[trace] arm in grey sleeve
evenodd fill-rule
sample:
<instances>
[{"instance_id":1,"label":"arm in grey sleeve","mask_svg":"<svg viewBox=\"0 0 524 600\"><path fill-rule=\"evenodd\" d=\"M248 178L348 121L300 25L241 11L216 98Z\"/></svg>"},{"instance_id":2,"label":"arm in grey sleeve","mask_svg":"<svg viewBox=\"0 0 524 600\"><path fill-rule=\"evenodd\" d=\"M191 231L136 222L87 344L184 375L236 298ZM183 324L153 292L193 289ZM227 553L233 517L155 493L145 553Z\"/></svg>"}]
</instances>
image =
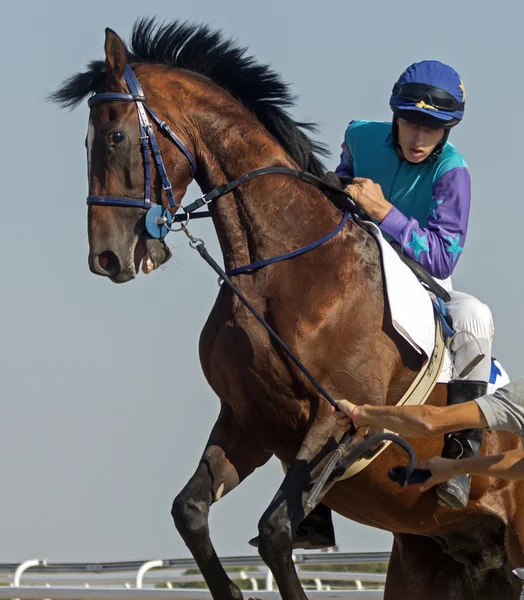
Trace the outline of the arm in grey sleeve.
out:
<instances>
[{"instance_id":1,"label":"arm in grey sleeve","mask_svg":"<svg viewBox=\"0 0 524 600\"><path fill-rule=\"evenodd\" d=\"M503 430L518 434L524 437L524 377L498 389L493 394L489 394L475 400L487 420L489 428L495 430Z\"/></svg>"}]
</instances>

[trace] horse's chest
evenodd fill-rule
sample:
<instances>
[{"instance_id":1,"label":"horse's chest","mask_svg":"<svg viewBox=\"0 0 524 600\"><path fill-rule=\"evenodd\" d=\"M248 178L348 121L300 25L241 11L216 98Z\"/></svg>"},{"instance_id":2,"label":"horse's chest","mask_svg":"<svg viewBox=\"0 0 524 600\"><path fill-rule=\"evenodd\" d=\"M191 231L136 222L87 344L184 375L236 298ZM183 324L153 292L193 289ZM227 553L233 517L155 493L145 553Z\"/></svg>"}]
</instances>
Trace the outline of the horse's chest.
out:
<instances>
[{"instance_id":1,"label":"horse's chest","mask_svg":"<svg viewBox=\"0 0 524 600\"><path fill-rule=\"evenodd\" d=\"M218 376L222 380L231 380L254 389L266 388L275 385L282 377L285 369L280 357L269 343L268 337L264 329L258 324L232 322L225 325L217 332L212 346L208 348L209 364L215 367L211 372L213 376L210 383L216 384L215 377Z\"/></svg>"},{"instance_id":2,"label":"horse's chest","mask_svg":"<svg viewBox=\"0 0 524 600\"><path fill-rule=\"evenodd\" d=\"M286 397L292 398L292 379L286 366L271 344L267 332L252 316L241 316L224 321L217 327L210 318L202 333L200 352L203 370L209 383L222 401L232 406L236 414L243 419L259 418L264 414L272 412L272 407L277 397L280 405Z\"/></svg>"}]
</instances>

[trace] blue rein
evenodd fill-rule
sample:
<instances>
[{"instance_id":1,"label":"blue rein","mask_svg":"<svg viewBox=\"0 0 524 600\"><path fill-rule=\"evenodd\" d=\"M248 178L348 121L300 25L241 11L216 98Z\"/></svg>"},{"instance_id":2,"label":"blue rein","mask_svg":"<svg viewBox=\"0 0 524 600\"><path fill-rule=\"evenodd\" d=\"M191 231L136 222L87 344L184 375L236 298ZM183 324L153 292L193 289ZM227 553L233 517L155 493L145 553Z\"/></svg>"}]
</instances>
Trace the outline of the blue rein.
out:
<instances>
[{"instance_id":1,"label":"blue rein","mask_svg":"<svg viewBox=\"0 0 524 600\"><path fill-rule=\"evenodd\" d=\"M331 232L322 238L314 242L299 249L274 257L266 259L227 271L226 272L228 276L232 276L252 272L268 265L293 258L316 248L328 241L340 232L346 223L350 215L349 211L346 211L339 225Z\"/></svg>"}]
</instances>

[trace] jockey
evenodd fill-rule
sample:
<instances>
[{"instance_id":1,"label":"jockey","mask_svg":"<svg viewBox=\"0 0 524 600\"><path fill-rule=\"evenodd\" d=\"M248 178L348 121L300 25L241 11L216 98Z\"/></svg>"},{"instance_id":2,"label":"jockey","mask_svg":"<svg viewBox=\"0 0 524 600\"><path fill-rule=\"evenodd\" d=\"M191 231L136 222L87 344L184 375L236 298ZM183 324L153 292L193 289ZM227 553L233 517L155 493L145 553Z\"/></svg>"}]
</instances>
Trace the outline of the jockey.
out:
<instances>
[{"instance_id":1,"label":"jockey","mask_svg":"<svg viewBox=\"0 0 524 600\"><path fill-rule=\"evenodd\" d=\"M480 397L486 393L491 371L491 347L493 336L492 314L487 306L468 294L452 291L450 277L464 248L470 208L470 177L465 160L448 140L450 130L462 120L465 107L465 89L460 77L454 69L438 61L424 61L410 65L394 85L390 101L393 117L393 124L355 120L347 127L340 164L335 172L339 175L354 176L353 183L346 188L360 208L376 221L386 238L398 242L406 254L421 264L430 275L439 280L452 296L447 308L457 333L450 344L456 376L448 385L448 405L454 405ZM446 435L443 456L455 459L478 455L482 441L482 429L470 429ZM470 479L466 474L439 486L437 493L441 502L453 508L465 508L469 498Z\"/></svg>"},{"instance_id":2,"label":"jockey","mask_svg":"<svg viewBox=\"0 0 524 600\"><path fill-rule=\"evenodd\" d=\"M336 175L354 177L353 182L346 189L360 208L378 224L385 238L400 244L404 253L415 260L450 292L451 300L446 306L457 333L450 345L456 376L448 385L448 405L455 405L478 398L486 394L491 368L491 346L494 332L491 312L487 306L468 294L452 291L450 277L464 249L470 209L470 177L465 159L448 140L451 129L463 120L465 105L465 90L461 78L453 68L438 61L424 61L410 65L394 85L390 99L393 116L392 123L369 121L352 121L346 131ZM322 504L300 525L293 547L319 548L335 544L329 510ZM446 434L442 456L450 459L469 458L479 455L484 429L474 428ZM467 475L460 475L439 486L437 492L440 503L457 509L467 507L471 478Z\"/></svg>"}]
</instances>

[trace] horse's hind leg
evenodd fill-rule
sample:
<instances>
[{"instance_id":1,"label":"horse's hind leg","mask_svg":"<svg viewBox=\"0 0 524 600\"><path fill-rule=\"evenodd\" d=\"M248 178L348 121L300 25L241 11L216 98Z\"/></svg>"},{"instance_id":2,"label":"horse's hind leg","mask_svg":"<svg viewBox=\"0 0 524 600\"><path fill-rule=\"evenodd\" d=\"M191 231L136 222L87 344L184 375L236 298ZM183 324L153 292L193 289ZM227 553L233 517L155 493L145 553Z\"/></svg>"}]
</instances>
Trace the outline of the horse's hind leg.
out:
<instances>
[{"instance_id":1,"label":"horse's hind leg","mask_svg":"<svg viewBox=\"0 0 524 600\"><path fill-rule=\"evenodd\" d=\"M422 598L429 598L435 600L519 600L519 586L511 577L506 561L501 560L504 555L504 534L502 530L500 537L494 532L487 533L491 541L488 545L475 545L484 537L486 542L489 538L481 535L479 527L469 538L464 538L466 546L459 548L456 541L450 546L448 541L442 540L442 544L433 539L424 536L405 534L396 534L386 584L385 600L418 600Z\"/></svg>"},{"instance_id":2,"label":"horse's hind leg","mask_svg":"<svg viewBox=\"0 0 524 600\"><path fill-rule=\"evenodd\" d=\"M444 598L451 600L473 600L471 596L448 596L435 595L434 584L435 574L443 571L450 560L444 553L436 541L427 537L405 534L395 534L391 557L389 562L385 589L384 600L440 600Z\"/></svg>"},{"instance_id":3,"label":"horse's hind leg","mask_svg":"<svg viewBox=\"0 0 524 600\"><path fill-rule=\"evenodd\" d=\"M511 569L524 567L524 512L521 508L524 501L524 481L515 482L514 500L516 509L506 532L508 552L510 561ZM516 580L518 585L522 586L522 581Z\"/></svg>"},{"instance_id":4,"label":"horse's hind leg","mask_svg":"<svg viewBox=\"0 0 524 600\"><path fill-rule=\"evenodd\" d=\"M223 405L218 419L213 428L201 459L194 475L173 502L172 515L177 528L196 561L215 600L238 600L244 598L239 589L228 577L221 564L210 540L208 518L210 504L217 501L234 488L258 467L267 462L271 455L259 447L251 436L246 435L234 421L228 408Z\"/></svg>"}]
</instances>

